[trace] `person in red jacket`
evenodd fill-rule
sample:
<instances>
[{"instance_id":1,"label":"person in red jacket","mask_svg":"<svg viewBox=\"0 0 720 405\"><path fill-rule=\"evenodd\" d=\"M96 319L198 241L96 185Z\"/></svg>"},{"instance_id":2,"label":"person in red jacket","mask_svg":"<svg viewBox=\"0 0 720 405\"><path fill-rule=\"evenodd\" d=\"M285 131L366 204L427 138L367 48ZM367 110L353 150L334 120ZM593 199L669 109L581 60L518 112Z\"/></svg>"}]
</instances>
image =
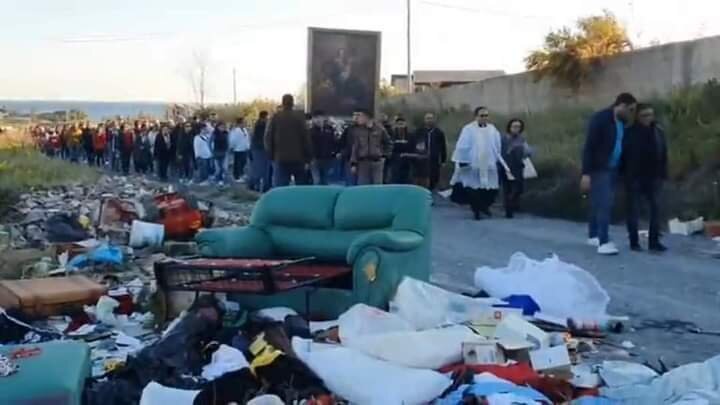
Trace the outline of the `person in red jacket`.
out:
<instances>
[{"instance_id":1,"label":"person in red jacket","mask_svg":"<svg viewBox=\"0 0 720 405\"><path fill-rule=\"evenodd\" d=\"M95 156L95 164L100 167L103 167L105 164L105 151L107 147L107 133L103 124L98 124L98 127L94 134L93 141L93 145Z\"/></svg>"}]
</instances>

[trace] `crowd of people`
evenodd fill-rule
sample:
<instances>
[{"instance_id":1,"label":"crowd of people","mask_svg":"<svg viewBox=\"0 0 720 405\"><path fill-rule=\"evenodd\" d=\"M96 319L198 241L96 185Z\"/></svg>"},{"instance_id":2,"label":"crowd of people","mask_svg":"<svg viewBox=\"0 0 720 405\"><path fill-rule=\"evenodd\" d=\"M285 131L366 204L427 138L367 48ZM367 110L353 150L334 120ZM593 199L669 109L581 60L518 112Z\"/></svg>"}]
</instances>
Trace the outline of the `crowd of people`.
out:
<instances>
[{"instance_id":1,"label":"crowd of people","mask_svg":"<svg viewBox=\"0 0 720 405\"><path fill-rule=\"evenodd\" d=\"M214 113L166 122L136 121L132 123L111 121L97 124L70 124L53 128L37 127L32 132L48 155L108 168L124 173L148 174L154 171L160 179L224 186L230 180L246 183L248 188L260 192L287 185L328 184L362 185L383 184L413 184L435 190L440 181L441 167L449 160L445 132L437 126L435 113L426 113L422 126L411 132L404 117L396 116L392 122L384 113L375 120L372 111L357 109L349 122L339 124L320 110L307 115L295 109L293 96L285 95L273 115L262 110L252 129L248 129L244 117L239 117L229 126ZM665 251L660 241L658 193L667 173L667 149L664 134L656 124L652 107L638 104L632 95L623 92L611 107L593 115L589 123L583 155L581 189L590 195L591 209L588 243L596 247L599 254L615 254L619 251L609 239L609 229L616 179L622 174L627 194L627 226L632 250L639 250L638 215L641 199L648 200L650 208L649 250ZM492 214L490 210L502 188L506 218L512 218L519 209L532 150L525 137L525 123L516 117L508 121L504 135L491 123L489 108L479 107L474 110L475 119L463 127L451 158L455 168L450 180L452 201L470 206L476 221Z\"/></svg>"}]
</instances>

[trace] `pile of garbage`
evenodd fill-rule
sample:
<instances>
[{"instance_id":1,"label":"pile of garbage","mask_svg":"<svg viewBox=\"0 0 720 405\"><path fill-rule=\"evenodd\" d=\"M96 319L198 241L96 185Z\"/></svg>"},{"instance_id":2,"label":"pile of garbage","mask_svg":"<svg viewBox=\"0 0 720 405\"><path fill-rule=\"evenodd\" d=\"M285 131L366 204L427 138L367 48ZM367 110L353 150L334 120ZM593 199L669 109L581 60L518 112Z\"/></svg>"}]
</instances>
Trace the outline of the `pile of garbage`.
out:
<instances>
[{"instance_id":1,"label":"pile of garbage","mask_svg":"<svg viewBox=\"0 0 720 405\"><path fill-rule=\"evenodd\" d=\"M269 308L257 311L246 310L224 296L199 295L189 307L161 331L146 297L153 287L138 279L113 286L88 284L86 290L95 291L87 304L71 315L49 317L46 321L29 323L20 318L26 314L3 312L0 316L0 344L7 343L80 340L90 345L92 378L82 386L87 404L257 404L549 404L553 403L598 404L630 403L634 404L717 403L720 399L720 357L670 370L625 361L603 359L601 347L605 334L622 329L627 319L606 315L608 296L594 278L585 271L554 257L538 262L517 253L504 269L479 268L475 275L477 286L483 290L482 296L464 296L412 278L403 278L387 311L358 303L334 320L314 321L288 308ZM11 355L0 359L0 374L5 363L6 374L12 375L23 362ZM547 293L543 283L554 285L554 294Z\"/></svg>"},{"instance_id":2,"label":"pile of garbage","mask_svg":"<svg viewBox=\"0 0 720 405\"><path fill-rule=\"evenodd\" d=\"M229 212L214 206L211 202L198 200L189 193L180 193L171 186L136 177L102 176L96 184L75 185L22 194L20 200L11 210L7 221L0 229L0 250L8 248L44 248L53 243L75 242L93 238L104 239L118 245L129 245L133 230L133 221L164 224L169 239L177 238L186 239L192 236L199 228L248 224L249 212Z\"/></svg>"}]
</instances>

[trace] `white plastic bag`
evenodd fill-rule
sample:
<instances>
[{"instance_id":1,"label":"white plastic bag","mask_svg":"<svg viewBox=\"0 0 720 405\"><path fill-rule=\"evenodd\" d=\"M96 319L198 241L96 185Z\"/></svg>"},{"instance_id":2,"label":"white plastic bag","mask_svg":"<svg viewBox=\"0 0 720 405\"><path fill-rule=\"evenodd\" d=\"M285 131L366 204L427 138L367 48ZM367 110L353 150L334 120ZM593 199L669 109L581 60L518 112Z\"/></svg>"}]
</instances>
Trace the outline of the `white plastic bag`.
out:
<instances>
[{"instance_id":1,"label":"white plastic bag","mask_svg":"<svg viewBox=\"0 0 720 405\"><path fill-rule=\"evenodd\" d=\"M243 353L239 350L233 347L222 344L212 355L211 362L203 367L202 373L202 377L210 381L214 380L228 373L249 367L249 364Z\"/></svg>"},{"instance_id":2,"label":"white plastic bag","mask_svg":"<svg viewBox=\"0 0 720 405\"><path fill-rule=\"evenodd\" d=\"M496 299L481 299L466 297L409 277L405 277L398 286L395 296L389 305L390 312L399 316L412 324L415 329L421 330L433 328L444 325L455 324L489 318L493 318L496 312L504 312L498 308L492 308L492 304L502 304L503 302Z\"/></svg>"},{"instance_id":3,"label":"white plastic bag","mask_svg":"<svg viewBox=\"0 0 720 405\"><path fill-rule=\"evenodd\" d=\"M401 331L360 336L342 341L343 346L355 349L365 354L397 365L415 368L438 369L448 365L462 362L462 343L467 342L480 342L486 339L472 332L466 326L453 326L447 328L418 331Z\"/></svg>"},{"instance_id":4,"label":"white plastic bag","mask_svg":"<svg viewBox=\"0 0 720 405\"><path fill-rule=\"evenodd\" d=\"M143 389L140 401L140 405L166 405L170 404L175 405L193 405L194 400L200 391L194 390L183 390L164 386L156 382L152 381Z\"/></svg>"},{"instance_id":5,"label":"white plastic bag","mask_svg":"<svg viewBox=\"0 0 720 405\"><path fill-rule=\"evenodd\" d=\"M387 312L380 309L363 304L356 304L340 316L338 320L339 332L340 341L344 343L353 338L369 335L381 334L402 331L413 331L415 330L411 324L398 316Z\"/></svg>"},{"instance_id":6,"label":"white plastic bag","mask_svg":"<svg viewBox=\"0 0 720 405\"><path fill-rule=\"evenodd\" d=\"M609 297L607 293L590 273L574 265L563 262L555 255L542 261L537 261L530 259L522 253L516 253L511 257L508 267L495 269L483 267L477 269L474 278L476 287L482 289L492 296L498 298L502 298L515 294L530 295L540 307L543 313L559 317L590 320L600 320L608 318L606 311L609 301Z\"/></svg>"},{"instance_id":7,"label":"white plastic bag","mask_svg":"<svg viewBox=\"0 0 720 405\"><path fill-rule=\"evenodd\" d=\"M412 405L428 403L440 396L452 382L448 377L435 371L403 367L370 357L355 350L339 346L335 348L324 347L320 350L312 350L316 346L309 341L294 337L292 341L293 349L304 363L323 380L331 391L355 404L372 405Z\"/></svg>"}]
</instances>

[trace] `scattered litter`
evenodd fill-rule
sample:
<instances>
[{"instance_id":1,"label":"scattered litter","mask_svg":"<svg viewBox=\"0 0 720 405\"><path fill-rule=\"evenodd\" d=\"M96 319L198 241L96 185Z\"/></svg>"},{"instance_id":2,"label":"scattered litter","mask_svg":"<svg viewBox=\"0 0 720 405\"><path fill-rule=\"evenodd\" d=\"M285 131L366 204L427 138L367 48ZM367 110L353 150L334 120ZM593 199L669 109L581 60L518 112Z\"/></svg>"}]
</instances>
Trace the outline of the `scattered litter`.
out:
<instances>
[{"instance_id":1,"label":"scattered litter","mask_svg":"<svg viewBox=\"0 0 720 405\"><path fill-rule=\"evenodd\" d=\"M621 343L621 346L626 349L631 349L635 348L635 345L630 341L626 340Z\"/></svg>"},{"instance_id":2,"label":"scattered litter","mask_svg":"<svg viewBox=\"0 0 720 405\"><path fill-rule=\"evenodd\" d=\"M681 235L688 236L704 231L704 217L700 217L693 220L687 221L682 221L676 218L669 220L668 224L669 232L672 234L677 234Z\"/></svg>"}]
</instances>

